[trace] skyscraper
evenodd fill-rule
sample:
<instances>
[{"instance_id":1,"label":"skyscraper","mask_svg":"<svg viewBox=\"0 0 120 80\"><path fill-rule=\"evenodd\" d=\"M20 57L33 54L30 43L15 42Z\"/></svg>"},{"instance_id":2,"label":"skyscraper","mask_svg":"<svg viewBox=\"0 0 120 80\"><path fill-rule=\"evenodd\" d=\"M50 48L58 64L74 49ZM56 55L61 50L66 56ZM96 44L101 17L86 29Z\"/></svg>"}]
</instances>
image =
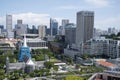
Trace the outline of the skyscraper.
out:
<instances>
[{"instance_id":1,"label":"skyscraper","mask_svg":"<svg viewBox=\"0 0 120 80\"><path fill-rule=\"evenodd\" d=\"M62 22L62 26L67 26L65 25L69 23L69 20L67 19L63 19Z\"/></svg>"},{"instance_id":2,"label":"skyscraper","mask_svg":"<svg viewBox=\"0 0 120 80\"><path fill-rule=\"evenodd\" d=\"M76 44L84 43L88 40L89 40L93 37L93 33L94 21L94 12L92 11L81 11L77 13L77 22L76 35Z\"/></svg>"},{"instance_id":3,"label":"skyscraper","mask_svg":"<svg viewBox=\"0 0 120 80\"><path fill-rule=\"evenodd\" d=\"M23 24L22 21L23 20L17 20L17 24L15 26L15 38L20 38L21 33L22 34L25 34L27 31L27 24Z\"/></svg>"},{"instance_id":4,"label":"skyscraper","mask_svg":"<svg viewBox=\"0 0 120 80\"><path fill-rule=\"evenodd\" d=\"M68 23L69 25L69 20L67 19L63 19L62 21L61 34L61 35L65 35L65 27Z\"/></svg>"},{"instance_id":5,"label":"skyscraper","mask_svg":"<svg viewBox=\"0 0 120 80\"><path fill-rule=\"evenodd\" d=\"M58 23L55 19L51 19L50 17L50 35L53 36L57 35L58 31Z\"/></svg>"},{"instance_id":6,"label":"skyscraper","mask_svg":"<svg viewBox=\"0 0 120 80\"><path fill-rule=\"evenodd\" d=\"M6 15L6 27L7 31L12 31L12 15Z\"/></svg>"},{"instance_id":7,"label":"skyscraper","mask_svg":"<svg viewBox=\"0 0 120 80\"><path fill-rule=\"evenodd\" d=\"M0 34L3 32L4 28L4 26L2 25L0 25Z\"/></svg>"},{"instance_id":8,"label":"skyscraper","mask_svg":"<svg viewBox=\"0 0 120 80\"><path fill-rule=\"evenodd\" d=\"M6 26L7 34L7 38L14 38L14 33L12 31L12 15L6 15Z\"/></svg>"},{"instance_id":9,"label":"skyscraper","mask_svg":"<svg viewBox=\"0 0 120 80\"><path fill-rule=\"evenodd\" d=\"M39 38L44 38L46 34L46 26L44 25L40 25L39 24L38 29Z\"/></svg>"},{"instance_id":10,"label":"skyscraper","mask_svg":"<svg viewBox=\"0 0 120 80\"><path fill-rule=\"evenodd\" d=\"M37 34L38 32L35 25L32 25L32 34Z\"/></svg>"},{"instance_id":11,"label":"skyscraper","mask_svg":"<svg viewBox=\"0 0 120 80\"><path fill-rule=\"evenodd\" d=\"M68 43L70 45L75 44L76 34L76 25L74 24L69 24L71 23L67 24L66 28L65 29L65 39L66 43Z\"/></svg>"}]
</instances>

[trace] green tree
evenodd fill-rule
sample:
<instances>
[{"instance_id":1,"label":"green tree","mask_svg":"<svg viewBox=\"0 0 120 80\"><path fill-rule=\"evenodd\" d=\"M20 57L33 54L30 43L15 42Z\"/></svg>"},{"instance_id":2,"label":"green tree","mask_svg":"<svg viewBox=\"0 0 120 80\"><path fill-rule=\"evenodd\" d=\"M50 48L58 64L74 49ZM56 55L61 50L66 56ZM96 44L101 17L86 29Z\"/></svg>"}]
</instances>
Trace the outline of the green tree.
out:
<instances>
[{"instance_id":1,"label":"green tree","mask_svg":"<svg viewBox=\"0 0 120 80\"><path fill-rule=\"evenodd\" d=\"M53 69L56 71L58 71L58 66L53 66Z\"/></svg>"},{"instance_id":2,"label":"green tree","mask_svg":"<svg viewBox=\"0 0 120 80\"><path fill-rule=\"evenodd\" d=\"M31 76L29 77L35 77L35 73L33 72L32 71L29 75Z\"/></svg>"},{"instance_id":3,"label":"green tree","mask_svg":"<svg viewBox=\"0 0 120 80\"><path fill-rule=\"evenodd\" d=\"M44 64L47 69L52 69L50 68L54 66L55 65L51 62L44 62Z\"/></svg>"},{"instance_id":4,"label":"green tree","mask_svg":"<svg viewBox=\"0 0 120 80\"><path fill-rule=\"evenodd\" d=\"M120 36L120 32L119 33L118 31L117 36Z\"/></svg>"}]
</instances>

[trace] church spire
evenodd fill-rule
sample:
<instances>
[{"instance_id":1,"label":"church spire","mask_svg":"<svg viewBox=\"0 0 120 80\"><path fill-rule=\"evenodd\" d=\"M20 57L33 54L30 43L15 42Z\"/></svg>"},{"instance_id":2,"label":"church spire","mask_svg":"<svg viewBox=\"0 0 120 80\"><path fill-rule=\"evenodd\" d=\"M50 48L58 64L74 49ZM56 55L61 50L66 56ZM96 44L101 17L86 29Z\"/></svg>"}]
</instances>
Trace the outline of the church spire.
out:
<instances>
[{"instance_id":1,"label":"church spire","mask_svg":"<svg viewBox=\"0 0 120 80\"><path fill-rule=\"evenodd\" d=\"M27 47L26 37L24 33L24 42L23 46L26 47Z\"/></svg>"}]
</instances>

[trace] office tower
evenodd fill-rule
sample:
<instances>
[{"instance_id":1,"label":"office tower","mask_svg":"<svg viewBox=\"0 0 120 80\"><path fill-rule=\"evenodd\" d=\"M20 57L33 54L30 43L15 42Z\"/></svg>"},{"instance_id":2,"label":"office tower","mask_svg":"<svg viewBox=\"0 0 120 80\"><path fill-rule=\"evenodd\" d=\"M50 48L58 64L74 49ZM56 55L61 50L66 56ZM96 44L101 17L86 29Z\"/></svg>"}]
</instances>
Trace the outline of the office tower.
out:
<instances>
[{"instance_id":1,"label":"office tower","mask_svg":"<svg viewBox=\"0 0 120 80\"><path fill-rule=\"evenodd\" d=\"M76 28L75 24L69 24L68 26L68 23L65 29L65 39L66 43L68 43L70 45L75 44L76 34Z\"/></svg>"},{"instance_id":2,"label":"office tower","mask_svg":"<svg viewBox=\"0 0 120 80\"><path fill-rule=\"evenodd\" d=\"M108 35L115 34L117 34L118 31L113 27L114 28L108 28Z\"/></svg>"},{"instance_id":3,"label":"office tower","mask_svg":"<svg viewBox=\"0 0 120 80\"><path fill-rule=\"evenodd\" d=\"M63 26L59 26L58 34L61 35L63 35Z\"/></svg>"},{"instance_id":4,"label":"office tower","mask_svg":"<svg viewBox=\"0 0 120 80\"><path fill-rule=\"evenodd\" d=\"M50 28L46 28L46 34L47 36L50 35Z\"/></svg>"},{"instance_id":5,"label":"office tower","mask_svg":"<svg viewBox=\"0 0 120 80\"><path fill-rule=\"evenodd\" d=\"M53 36L57 35L58 31L58 23L55 19L51 19L50 17L50 35Z\"/></svg>"},{"instance_id":6,"label":"office tower","mask_svg":"<svg viewBox=\"0 0 120 80\"><path fill-rule=\"evenodd\" d=\"M7 31L12 31L12 15L6 15L6 27Z\"/></svg>"},{"instance_id":7,"label":"office tower","mask_svg":"<svg viewBox=\"0 0 120 80\"><path fill-rule=\"evenodd\" d=\"M22 34L25 34L27 31L27 24L23 24L22 21L23 20L17 20L17 24L15 26L15 38L20 38L21 33Z\"/></svg>"},{"instance_id":8,"label":"office tower","mask_svg":"<svg viewBox=\"0 0 120 80\"><path fill-rule=\"evenodd\" d=\"M32 34L37 34L38 32L35 26L36 25L32 25Z\"/></svg>"},{"instance_id":9,"label":"office tower","mask_svg":"<svg viewBox=\"0 0 120 80\"><path fill-rule=\"evenodd\" d=\"M1 28L0 27L0 36L2 32Z\"/></svg>"},{"instance_id":10,"label":"office tower","mask_svg":"<svg viewBox=\"0 0 120 80\"><path fill-rule=\"evenodd\" d=\"M89 41L92 37L93 39L93 34L94 20L94 12L92 11L81 11L77 13L77 22L76 35L76 44L80 45L78 44L85 43L88 39Z\"/></svg>"},{"instance_id":11,"label":"office tower","mask_svg":"<svg viewBox=\"0 0 120 80\"><path fill-rule=\"evenodd\" d=\"M4 29L4 26L2 25L0 25L0 29Z\"/></svg>"},{"instance_id":12,"label":"office tower","mask_svg":"<svg viewBox=\"0 0 120 80\"><path fill-rule=\"evenodd\" d=\"M12 31L12 15L6 15L6 26L7 34L7 38L14 38L14 33Z\"/></svg>"},{"instance_id":13,"label":"office tower","mask_svg":"<svg viewBox=\"0 0 120 80\"><path fill-rule=\"evenodd\" d=\"M43 39L45 37L46 33L46 26L44 25L40 25L39 24L38 29L39 38Z\"/></svg>"},{"instance_id":14,"label":"office tower","mask_svg":"<svg viewBox=\"0 0 120 80\"><path fill-rule=\"evenodd\" d=\"M61 35L65 35L65 27L68 23L69 25L69 20L67 19L63 19L62 21L61 34Z\"/></svg>"},{"instance_id":15,"label":"office tower","mask_svg":"<svg viewBox=\"0 0 120 80\"><path fill-rule=\"evenodd\" d=\"M4 26L2 25L0 25L0 34L3 32L4 28Z\"/></svg>"},{"instance_id":16,"label":"office tower","mask_svg":"<svg viewBox=\"0 0 120 80\"><path fill-rule=\"evenodd\" d=\"M63 19L62 22L62 26L67 26L65 25L69 23L69 20L67 19Z\"/></svg>"}]
</instances>

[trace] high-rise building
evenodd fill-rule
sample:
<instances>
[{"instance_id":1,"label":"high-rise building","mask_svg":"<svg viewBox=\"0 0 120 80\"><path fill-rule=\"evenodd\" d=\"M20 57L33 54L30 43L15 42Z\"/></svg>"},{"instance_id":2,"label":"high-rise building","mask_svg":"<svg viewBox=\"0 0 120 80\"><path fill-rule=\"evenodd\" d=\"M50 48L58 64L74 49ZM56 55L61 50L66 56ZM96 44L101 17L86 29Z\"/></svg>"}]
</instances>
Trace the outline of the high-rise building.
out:
<instances>
[{"instance_id":1,"label":"high-rise building","mask_svg":"<svg viewBox=\"0 0 120 80\"><path fill-rule=\"evenodd\" d=\"M77 13L77 22L76 35L76 44L84 43L88 40L89 40L93 37L93 33L94 21L94 12L92 11L81 11Z\"/></svg>"},{"instance_id":2,"label":"high-rise building","mask_svg":"<svg viewBox=\"0 0 120 80\"><path fill-rule=\"evenodd\" d=\"M7 31L12 31L12 15L6 15L6 27Z\"/></svg>"},{"instance_id":3,"label":"high-rise building","mask_svg":"<svg viewBox=\"0 0 120 80\"><path fill-rule=\"evenodd\" d=\"M58 23L55 19L51 19L50 17L50 35L53 36L57 35L58 31Z\"/></svg>"},{"instance_id":4,"label":"high-rise building","mask_svg":"<svg viewBox=\"0 0 120 80\"><path fill-rule=\"evenodd\" d=\"M65 35L65 27L68 23L69 25L69 20L67 19L63 19L62 22L62 26L60 26L59 31L59 35Z\"/></svg>"},{"instance_id":5,"label":"high-rise building","mask_svg":"<svg viewBox=\"0 0 120 80\"><path fill-rule=\"evenodd\" d=\"M4 29L4 26L2 25L0 25L0 28L3 29Z\"/></svg>"},{"instance_id":6,"label":"high-rise building","mask_svg":"<svg viewBox=\"0 0 120 80\"><path fill-rule=\"evenodd\" d=\"M23 24L22 21L23 20L17 20L17 24L15 26L15 38L20 38L21 33L22 34L25 34L27 31L27 24Z\"/></svg>"},{"instance_id":7,"label":"high-rise building","mask_svg":"<svg viewBox=\"0 0 120 80\"><path fill-rule=\"evenodd\" d=\"M66 25L65 32L65 39L66 43L68 43L70 45L75 44L76 34L76 25L74 23L70 23Z\"/></svg>"},{"instance_id":8,"label":"high-rise building","mask_svg":"<svg viewBox=\"0 0 120 80\"><path fill-rule=\"evenodd\" d=\"M43 39L45 37L46 33L46 26L44 25L40 25L39 24L38 29L39 38Z\"/></svg>"},{"instance_id":9,"label":"high-rise building","mask_svg":"<svg viewBox=\"0 0 120 80\"><path fill-rule=\"evenodd\" d=\"M2 25L0 25L0 34L3 32L4 28L4 26Z\"/></svg>"},{"instance_id":10,"label":"high-rise building","mask_svg":"<svg viewBox=\"0 0 120 80\"><path fill-rule=\"evenodd\" d=\"M62 22L62 26L67 26L65 25L69 23L69 20L67 19L63 19Z\"/></svg>"},{"instance_id":11,"label":"high-rise building","mask_svg":"<svg viewBox=\"0 0 120 80\"><path fill-rule=\"evenodd\" d=\"M12 15L6 15L6 26L7 34L7 38L14 38L14 33L12 31Z\"/></svg>"},{"instance_id":12,"label":"high-rise building","mask_svg":"<svg viewBox=\"0 0 120 80\"><path fill-rule=\"evenodd\" d=\"M32 25L32 34L37 34L38 33L36 28L35 25Z\"/></svg>"}]
</instances>

